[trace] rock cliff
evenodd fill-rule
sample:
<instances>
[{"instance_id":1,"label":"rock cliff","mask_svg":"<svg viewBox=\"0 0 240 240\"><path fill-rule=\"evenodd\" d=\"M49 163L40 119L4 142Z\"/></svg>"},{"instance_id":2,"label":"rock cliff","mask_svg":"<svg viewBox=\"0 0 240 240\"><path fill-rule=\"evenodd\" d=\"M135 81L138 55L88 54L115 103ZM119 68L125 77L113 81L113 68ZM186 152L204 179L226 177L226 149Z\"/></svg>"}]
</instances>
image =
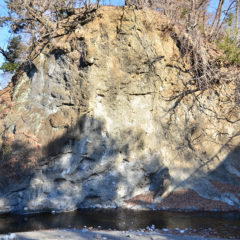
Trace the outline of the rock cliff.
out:
<instances>
[{"instance_id":1,"label":"rock cliff","mask_svg":"<svg viewBox=\"0 0 240 240\"><path fill-rule=\"evenodd\" d=\"M0 212L5 213L13 211L24 212L49 211L66 211L84 207L117 207L194 210L239 210L240 204L240 113L234 97L235 86L233 82L200 91L193 82L188 59L181 52L178 43L172 33L175 29L169 27L167 20L161 19L157 12L109 7L100 7L93 20L82 24L75 22L73 30L55 37L44 46L32 62L15 77L15 81L0 93L1 102L0 139L1 152L0 161ZM228 68L221 71L228 73Z\"/></svg>"}]
</instances>

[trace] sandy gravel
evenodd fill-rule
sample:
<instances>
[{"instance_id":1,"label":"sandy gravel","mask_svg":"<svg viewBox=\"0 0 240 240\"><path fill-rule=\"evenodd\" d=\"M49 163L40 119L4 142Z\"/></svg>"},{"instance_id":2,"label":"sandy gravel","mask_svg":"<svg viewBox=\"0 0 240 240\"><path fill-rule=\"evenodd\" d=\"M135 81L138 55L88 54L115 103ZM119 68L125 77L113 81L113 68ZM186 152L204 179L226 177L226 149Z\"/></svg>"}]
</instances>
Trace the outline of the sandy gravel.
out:
<instances>
[{"instance_id":1,"label":"sandy gravel","mask_svg":"<svg viewBox=\"0 0 240 240\"><path fill-rule=\"evenodd\" d=\"M212 240L223 240L219 238L208 238L193 236L179 236L167 234L162 234L155 232L147 233L118 231L90 231L86 229L80 230L67 230L61 229L63 230L45 230L29 232L20 233L5 235L0 235L0 240L45 240L43 239L52 240L87 240L85 239L91 240L95 240L93 239L100 240L127 240L131 239L142 240L205 240L203 239Z\"/></svg>"}]
</instances>

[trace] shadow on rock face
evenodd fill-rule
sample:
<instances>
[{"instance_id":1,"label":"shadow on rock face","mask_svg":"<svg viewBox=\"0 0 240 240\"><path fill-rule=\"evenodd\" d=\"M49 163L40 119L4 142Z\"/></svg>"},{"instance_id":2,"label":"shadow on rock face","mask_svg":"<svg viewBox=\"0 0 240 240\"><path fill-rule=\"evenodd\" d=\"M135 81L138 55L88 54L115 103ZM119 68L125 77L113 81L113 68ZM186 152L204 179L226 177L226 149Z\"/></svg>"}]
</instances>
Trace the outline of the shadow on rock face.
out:
<instances>
[{"instance_id":1,"label":"shadow on rock face","mask_svg":"<svg viewBox=\"0 0 240 240\"><path fill-rule=\"evenodd\" d=\"M165 178L169 179L168 169L161 165L160 157L156 154L150 155L146 155L143 150L144 144L144 140L141 132L128 131L122 132L120 137L112 137L105 128L104 122L93 118L88 115L84 115L74 127L68 129L65 134L38 150L42 155L40 159L35 163L34 167L26 168L25 173L18 161L13 163L12 169L19 172L16 182L6 176L2 177L1 184L8 183L1 192L4 203L2 209L6 211L30 212L41 211L63 211L72 210L77 208L98 207L115 207L123 205L125 200L147 191L152 191L157 195L161 195L164 190ZM26 144L19 142L12 145L13 149L12 158L16 151L19 155L24 149L26 165L28 160L35 155L34 149L28 148ZM138 150L138 155L131 156L133 150Z\"/></svg>"},{"instance_id":2,"label":"shadow on rock face","mask_svg":"<svg viewBox=\"0 0 240 240\"><path fill-rule=\"evenodd\" d=\"M159 199L170 185L172 180L168 168L161 163L161 157L157 154L149 154L144 151L144 134L139 130L129 130L121 131L121 135L112 137L106 129L104 122L96 119L87 114L82 116L74 127L68 128L65 134L41 148L33 149L25 143L15 142L11 145L12 149L7 162L4 158L4 150L1 151L1 173L0 212L18 212L23 213L43 211L67 211L79 208L96 208L109 207L114 208L128 203L151 208L155 207L154 198ZM192 175L179 185L183 184L197 193L190 194L186 192L175 195L174 202L184 198L190 205L195 203L190 198L186 200L190 195L199 198L213 199L209 194L213 194L215 198L233 207L238 207L239 200L236 194L240 192L238 171L235 167L238 165L239 147L225 158L224 162L211 172L205 175L203 168L206 164L195 171ZM32 158L37 156L41 156L38 161L31 165ZM147 193L151 195L149 200L143 195ZM171 194L164 200L171 199ZM197 192L202 197L198 197ZM209 206L213 203L208 202Z\"/></svg>"}]
</instances>

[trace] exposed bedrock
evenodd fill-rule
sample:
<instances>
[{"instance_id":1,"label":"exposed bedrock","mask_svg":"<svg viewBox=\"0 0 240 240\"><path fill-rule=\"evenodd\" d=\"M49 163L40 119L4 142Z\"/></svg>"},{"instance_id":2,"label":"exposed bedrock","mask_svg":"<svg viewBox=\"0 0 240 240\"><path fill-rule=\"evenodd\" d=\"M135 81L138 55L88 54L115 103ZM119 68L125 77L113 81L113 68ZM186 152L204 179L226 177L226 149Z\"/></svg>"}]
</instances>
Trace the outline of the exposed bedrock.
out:
<instances>
[{"instance_id":1,"label":"exposed bedrock","mask_svg":"<svg viewBox=\"0 0 240 240\"><path fill-rule=\"evenodd\" d=\"M187 57L181 56L180 51L167 26L167 22L159 19L158 13L135 10L123 10L119 8L103 7L98 12L94 20L84 25L78 25L74 31L53 39L42 50L25 71L19 74L16 84L12 84L1 92L0 149L0 213L15 211L21 212L50 211L66 211L84 207L122 207L160 209L201 210L239 210L240 202L240 121L239 106L234 103L234 83L202 91L198 90L192 81Z\"/></svg>"}]
</instances>

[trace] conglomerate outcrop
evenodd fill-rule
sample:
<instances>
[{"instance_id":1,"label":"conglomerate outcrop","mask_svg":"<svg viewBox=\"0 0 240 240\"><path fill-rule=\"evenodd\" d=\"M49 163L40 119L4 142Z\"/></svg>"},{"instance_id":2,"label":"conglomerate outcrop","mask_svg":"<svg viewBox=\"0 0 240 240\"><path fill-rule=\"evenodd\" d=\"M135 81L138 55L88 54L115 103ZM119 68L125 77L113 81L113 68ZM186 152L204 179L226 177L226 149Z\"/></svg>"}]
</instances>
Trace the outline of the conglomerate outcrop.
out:
<instances>
[{"instance_id":1,"label":"conglomerate outcrop","mask_svg":"<svg viewBox=\"0 0 240 240\"><path fill-rule=\"evenodd\" d=\"M197 88L189 71L190 65L187 57L183 56L166 20L160 18L158 12L112 7L101 7L92 20L83 24L76 23L73 30L52 39L41 50L32 62L15 77L15 81L1 92L0 149L0 214L15 211L23 213L41 211L69 211L77 208L96 207L120 207L162 209L201 210L239 210L240 204L240 115L239 108L234 99L235 84L230 82L223 86L217 86L203 90ZM229 69L222 69L227 73Z\"/></svg>"}]
</instances>

